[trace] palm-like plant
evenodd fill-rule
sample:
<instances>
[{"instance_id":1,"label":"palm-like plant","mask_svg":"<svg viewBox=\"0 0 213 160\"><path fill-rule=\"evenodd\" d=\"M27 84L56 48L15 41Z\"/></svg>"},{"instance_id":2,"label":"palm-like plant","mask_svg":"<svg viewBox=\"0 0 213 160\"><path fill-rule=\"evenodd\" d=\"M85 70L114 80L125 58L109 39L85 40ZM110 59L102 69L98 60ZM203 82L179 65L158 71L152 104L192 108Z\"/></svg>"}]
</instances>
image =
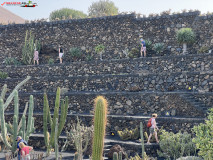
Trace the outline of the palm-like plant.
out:
<instances>
[{"instance_id":1,"label":"palm-like plant","mask_svg":"<svg viewBox=\"0 0 213 160\"><path fill-rule=\"evenodd\" d=\"M195 38L196 38L195 34L192 30L191 28L183 28L179 30L176 35L177 41L181 44L183 44L183 53L187 53L187 44L193 44L195 42Z\"/></svg>"},{"instance_id":2,"label":"palm-like plant","mask_svg":"<svg viewBox=\"0 0 213 160\"><path fill-rule=\"evenodd\" d=\"M104 52L105 46L102 44L99 45L95 47L95 52L99 54L100 54L100 60L102 60L102 53Z\"/></svg>"},{"instance_id":3,"label":"palm-like plant","mask_svg":"<svg viewBox=\"0 0 213 160\"><path fill-rule=\"evenodd\" d=\"M164 48L164 44L162 43L155 43L153 47L153 50L157 52L159 55L162 51L163 53Z\"/></svg>"}]
</instances>

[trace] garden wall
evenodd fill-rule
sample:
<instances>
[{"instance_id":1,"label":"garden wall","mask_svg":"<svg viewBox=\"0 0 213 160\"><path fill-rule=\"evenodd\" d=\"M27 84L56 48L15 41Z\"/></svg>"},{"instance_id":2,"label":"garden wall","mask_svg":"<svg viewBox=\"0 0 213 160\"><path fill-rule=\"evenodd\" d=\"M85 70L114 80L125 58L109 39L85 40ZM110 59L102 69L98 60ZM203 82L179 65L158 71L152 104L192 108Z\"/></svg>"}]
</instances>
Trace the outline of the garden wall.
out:
<instances>
[{"instance_id":1,"label":"garden wall","mask_svg":"<svg viewBox=\"0 0 213 160\"><path fill-rule=\"evenodd\" d=\"M24 41L26 30L31 30L35 37L41 41L42 45L52 49L52 53L43 52L42 55L49 54L48 57L54 56L56 59L58 46L60 45L64 48L66 52L72 47L79 47L86 52L86 50L94 51L94 47L99 44L104 44L106 47L106 52L103 57L110 59L122 58L125 55L121 52L126 48L138 47L138 41L141 36L145 39L149 39L154 43L161 42L165 44L166 48L165 54L176 54L181 52L181 45L177 44L175 37L175 34L177 30L183 27L190 27L195 31L197 38L196 44L193 45L190 49L190 53L196 53L199 48L204 45L211 47L213 46L213 32L212 27L213 19L213 15L201 16L199 11L191 12L179 14L161 16L144 18L136 18L135 14L104 17L96 18L73 20L67 20L51 22L42 22L27 24L17 24L4 26L0 26L0 57L2 60L9 56L14 57L21 58L21 52Z\"/></svg>"}]
</instances>

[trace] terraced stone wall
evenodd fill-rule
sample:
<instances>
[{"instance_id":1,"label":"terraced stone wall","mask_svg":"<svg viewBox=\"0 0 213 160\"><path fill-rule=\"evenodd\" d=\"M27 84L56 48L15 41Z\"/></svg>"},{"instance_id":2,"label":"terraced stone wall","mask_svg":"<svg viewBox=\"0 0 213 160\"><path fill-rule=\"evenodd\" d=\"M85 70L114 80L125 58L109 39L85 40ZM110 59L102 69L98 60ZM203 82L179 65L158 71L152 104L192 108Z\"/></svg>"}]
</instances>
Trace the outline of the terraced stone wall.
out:
<instances>
[{"instance_id":1,"label":"terraced stone wall","mask_svg":"<svg viewBox=\"0 0 213 160\"><path fill-rule=\"evenodd\" d=\"M21 58L21 49L24 43L25 31L30 29L35 36L35 38L40 40L43 46L48 48L53 52L46 56L57 59L57 51L59 44L64 48L66 53L67 53L70 47L80 47L83 51L89 50L94 51L94 47L99 44L104 44L106 47L106 52L103 56L104 59L115 59L124 57L122 51L126 48L130 49L139 46L139 36L150 40L154 43L161 42L165 44L166 48L165 54L178 54L181 50L181 45L177 44L175 36L177 30L183 27L190 27L195 31L197 38L196 44L189 47L190 53L196 53L202 45L206 45L212 48L213 44L213 32L212 27L213 19L213 15L204 16L200 16L200 12L189 12L180 14L143 18L136 18L135 14L104 17L87 19L58 21L54 22L43 22L27 24L19 24L4 26L0 26L0 57L2 60L9 56ZM65 61L71 61L66 56ZM44 52L42 56L46 57Z\"/></svg>"}]
</instances>

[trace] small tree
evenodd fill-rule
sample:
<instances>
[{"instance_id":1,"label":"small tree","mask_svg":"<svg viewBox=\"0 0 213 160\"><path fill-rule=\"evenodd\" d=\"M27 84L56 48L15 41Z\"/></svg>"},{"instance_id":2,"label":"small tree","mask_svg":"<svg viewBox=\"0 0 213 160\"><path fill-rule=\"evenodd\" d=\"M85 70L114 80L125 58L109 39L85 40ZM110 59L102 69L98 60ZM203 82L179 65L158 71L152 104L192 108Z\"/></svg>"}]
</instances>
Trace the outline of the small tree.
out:
<instances>
[{"instance_id":1,"label":"small tree","mask_svg":"<svg viewBox=\"0 0 213 160\"><path fill-rule=\"evenodd\" d=\"M100 0L100 1L92 3L92 4L88 9L89 16L93 17L108 16L113 15L117 15L118 13L118 9L114 4L112 1L106 0Z\"/></svg>"},{"instance_id":2,"label":"small tree","mask_svg":"<svg viewBox=\"0 0 213 160\"><path fill-rule=\"evenodd\" d=\"M95 52L99 54L100 54L100 60L104 60L102 58L103 51L104 53L105 46L102 44L99 45L95 47Z\"/></svg>"},{"instance_id":3,"label":"small tree","mask_svg":"<svg viewBox=\"0 0 213 160\"><path fill-rule=\"evenodd\" d=\"M187 44L193 44L195 41L195 34L192 30L191 28L183 28L179 30L176 35L177 41L181 44L183 44L183 52L184 54L187 53Z\"/></svg>"},{"instance_id":4,"label":"small tree","mask_svg":"<svg viewBox=\"0 0 213 160\"><path fill-rule=\"evenodd\" d=\"M212 109L211 107L210 112L207 118L207 119L204 124L199 124L201 125L195 126L193 128L194 133L195 131L196 136L197 137L193 138L193 142L196 144L196 148L200 150L199 151L198 154L204 158L205 160L209 160L213 159L213 107Z\"/></svg>"}]
</instances>

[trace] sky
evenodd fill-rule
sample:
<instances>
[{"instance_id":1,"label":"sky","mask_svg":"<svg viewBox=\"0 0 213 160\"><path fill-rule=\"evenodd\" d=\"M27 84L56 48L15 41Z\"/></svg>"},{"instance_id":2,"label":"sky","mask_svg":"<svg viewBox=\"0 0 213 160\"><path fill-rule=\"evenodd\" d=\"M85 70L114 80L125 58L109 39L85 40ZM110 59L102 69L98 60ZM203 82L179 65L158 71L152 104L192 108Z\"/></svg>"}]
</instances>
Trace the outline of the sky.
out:
<instances>
[{"instance_id":1,"label":"sky","mask_svg":"<svg viewBox=\"0 0 213 160\"><path fill-rule=\"evenodd\" d=\"M188 10L191 9L196 9L201 11L201 13L213 12L213 0L110 0L113 1L116 7L118 7L120 13L121 12L131 12L136 11L136 13L139 13L147 15L147 16L152 13L158 13L171 9L172 12L180 12L184 9ZM51 12L62 8L69 8L77 10L82 11L87 14L88 14L88 9L90 5L94 2L100 1L98 0L32 0L33 3L37 3L39 5L34 8L28 8L17 6L10 6L4 5L3 7L9 10L19 16L27 20L34 20L44 18L48 18ZM1 4L5 2L28 2L28 0L0 0Z\"/></svg>"}]
</instances>

